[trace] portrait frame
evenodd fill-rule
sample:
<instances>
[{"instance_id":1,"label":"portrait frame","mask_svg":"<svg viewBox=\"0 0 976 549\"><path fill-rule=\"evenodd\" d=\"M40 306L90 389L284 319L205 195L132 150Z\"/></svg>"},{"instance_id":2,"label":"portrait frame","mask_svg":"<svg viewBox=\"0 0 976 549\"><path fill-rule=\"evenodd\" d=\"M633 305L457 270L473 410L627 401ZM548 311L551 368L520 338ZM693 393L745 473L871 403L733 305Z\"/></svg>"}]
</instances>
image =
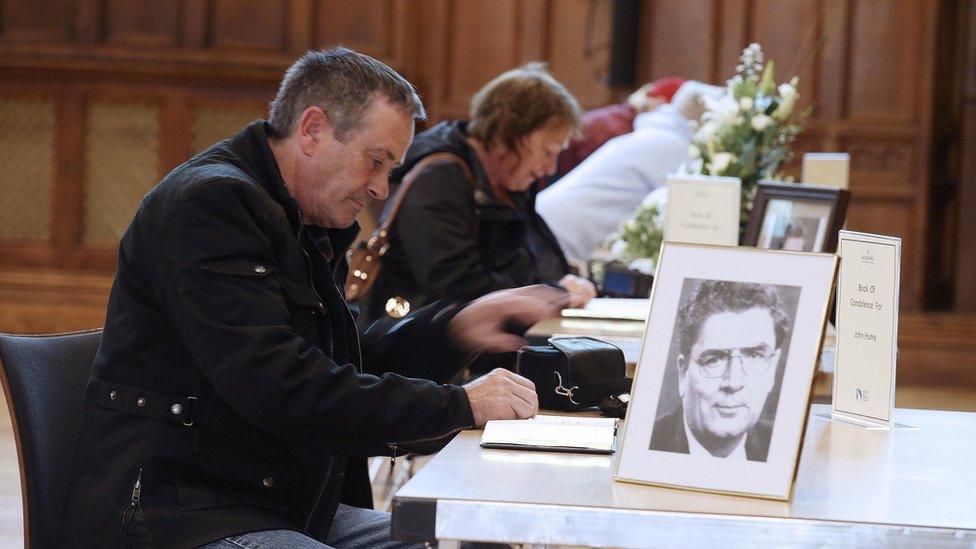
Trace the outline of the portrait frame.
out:
<instances>
[{"instance_id":1,"label":"portrait frame","mask_svg":"<svg viewBox=\"0 0 976 549\"><path fill-rule=\"evenodd\" d=\"M807 217L798 218L796 227L805 233L799 237L805 248L796 250L818 253L835 253L838 244L837 236L845 221L850 194L848 190L828 186L761 181L757 187L757 193L741 245L770 249L784 249L785 235L772 235L769 229L779 223L778 231L788 230L783 227L784 220L775 218L783 215L783 205L791 213L804 208L810 212Z\"/></svg>"},{"instance_id":2,"label":"portrait frame","mask_svg":"<svg viewBox=\"0 0 976 549\"><path fill-rule=\"evenodd\" d=\"M617 481L786 501L791 499L810 406L814 378L820 353L839 260L830 254L666 242L662 245L647 321L614 474ZM706 373L706 364L716 362L711 357L724 351L718 361L722 374ZM673 447L661 446L657 438L673 442ZM675 409L667 409L665 398L677 403Z\"/></svg>"}]
</instances>

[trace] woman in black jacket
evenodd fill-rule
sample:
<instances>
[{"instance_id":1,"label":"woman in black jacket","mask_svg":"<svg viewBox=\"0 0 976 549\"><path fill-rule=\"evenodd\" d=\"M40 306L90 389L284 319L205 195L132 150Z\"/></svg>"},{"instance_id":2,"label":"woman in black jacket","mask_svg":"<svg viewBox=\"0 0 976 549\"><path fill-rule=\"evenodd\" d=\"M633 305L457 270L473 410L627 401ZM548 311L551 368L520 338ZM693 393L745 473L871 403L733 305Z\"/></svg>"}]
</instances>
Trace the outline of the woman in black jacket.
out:
<instances>
[{"instance_id":1,"label":"woman in black jacket","mask_svg":"<svg viewBox=\"0 0 976 549\"><path fill-rule=\"evenodd\" d=\"M445 121L416 136L403 165L391 174L391 183L400 183L420 161L432 154L446 152L456 156L462 163L442 161L423 167L405 196L391 228L389 253L383 258L383 269L364 305L365 318L399 317L438 298L473 299L493 291L543 282L561 286L571 293L573 307L583 306L596 292L590 281L571 274L558 243L541 217L535 212L536 182L555 171L557 157L580 127L580 111L575 98L538 63L508 71L491 81L471 98L470 121Z\"/></svg>"}]
</instances>

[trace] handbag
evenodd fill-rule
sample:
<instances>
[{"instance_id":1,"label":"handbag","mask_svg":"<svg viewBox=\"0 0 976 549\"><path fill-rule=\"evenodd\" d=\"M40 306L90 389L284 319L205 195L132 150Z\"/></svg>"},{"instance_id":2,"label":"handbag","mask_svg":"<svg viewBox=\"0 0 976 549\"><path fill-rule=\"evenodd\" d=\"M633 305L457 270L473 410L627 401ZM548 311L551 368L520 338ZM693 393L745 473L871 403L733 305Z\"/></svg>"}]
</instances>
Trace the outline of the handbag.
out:
<instances>
[{"instance_id":1,"label":"handbag","mask_svg":"<svg viewBox=\"0 0 976 549\"><path fill-rule=\"evenodd\" d=\"M517 353L516 372L535 383L540 408L567 411L580 411L600 404L603 400L630 392L633 380L626 377L626 366L623 352L613 344L596 338L580 336L576 337L550 337L547 345L522 347Z\"/></svg>"},{"instance_id":2,"label":"handbag","mask_svg":"<svg viewBox=\"0 0 976 549\"><path fill-rule=\"evenodd\" d=\"M466 178L473 183L474 179L467 163L457 155L446 152L440 152L429 155L417 163L404 177L392 204L384 220L373 232L368 240L362 241L347 251L346 258L349 266L345 287L347 301L356 301L367 295L380 274L382 258L389 250L390 231L404 198L418 175L428 167L439 162L450 162L458 165L462 170Z\"/></svg>"}]
</instances>

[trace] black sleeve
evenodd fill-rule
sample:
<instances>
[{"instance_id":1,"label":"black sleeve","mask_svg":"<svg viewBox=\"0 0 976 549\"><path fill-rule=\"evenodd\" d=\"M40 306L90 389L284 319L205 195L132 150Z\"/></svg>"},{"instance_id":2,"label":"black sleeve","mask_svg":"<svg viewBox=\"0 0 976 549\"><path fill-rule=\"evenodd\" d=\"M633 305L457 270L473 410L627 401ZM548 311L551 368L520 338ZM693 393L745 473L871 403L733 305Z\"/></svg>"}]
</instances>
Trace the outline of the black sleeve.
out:
<instances>
[{"instance_id":1,"label":"black sleeve","mask_svg":"<svg viewBox=\"0 0 976 549\"><path fill-rule=\"evenodd\" d=\"M402 318L383 317L372 324L363 334L364 363L366 371L378 375L388 372L393 372L409 377L429 379L439 383L446 383L463 368L466 354L454 345L447 333L448 323L464 306L447 300L438 300Z\"/></svg>"},{"instance_id":2,"label":"black sleeve","mask_svg":"<svg viewBox=\"0 0 976 549\"><path fill-rule=\"evenodd\" d=\"M490 270L477 241L477 217L472 185L457 164L443 162L432 165L419 174L404 199L395 222L395 228L399 237L398 244L402 249L413 276L422 289L433 297L468 296L480 296L496 290L521 286L519 282L507 274Z\"/></svg>"},{"instance_id":3,"label":"black sleeve","mask_svg":"<svg viewBox=\"0 0 976 549\"><path fill-rule=\"evenodd\" d=\"M182 198L167 224L166 244L157 265L157 297L188 348L190 355L222 401L255 426L296 443L324 447L342 455L373 455L385 453L389 443L401 444L445 435L473 425L469 401L463 388L387 374L380 377L359 373L353 365L336 363L289 328L290 317L279 280L270 241L261 229L267 206L255 190L240 182L217 181L198 186ZM267 276L242 276L231 269L213 267L243 260L259 262Z\"/></svg>"}]
</instances>

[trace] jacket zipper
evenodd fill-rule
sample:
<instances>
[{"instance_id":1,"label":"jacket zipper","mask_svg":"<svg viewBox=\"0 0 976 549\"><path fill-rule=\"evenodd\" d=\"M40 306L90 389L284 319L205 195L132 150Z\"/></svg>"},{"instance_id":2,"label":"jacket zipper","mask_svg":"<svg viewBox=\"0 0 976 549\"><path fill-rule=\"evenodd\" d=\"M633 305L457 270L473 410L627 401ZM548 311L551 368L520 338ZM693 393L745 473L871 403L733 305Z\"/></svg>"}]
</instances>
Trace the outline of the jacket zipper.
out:
<instances>
[{"instance_id":1,"label":"jacket zipper","mask_svg":"<svg viewBox=\"0 0 976 549\"><path fill-rule=\"evenodd\" d=\"M302 236L304 232L304 227L301 210L299 208L298 213L299 226L298 241L300 249L304 255L306 268L310 285L313 293L317 298L320 314L324 305L324 301L316 288L313 276L312 259L302 243ZM334 349L334 337L329 337L330 357L335 356Z\"/></svg>"},{"instance_id":2,"label":"jacket zipper","mask_svg":"<svg viewBox=\"0 0 976 549\"><path fill-rule=\"evenodd\" d=\"M142 468L140 468L132 490L129 504L122 513L121 530L124 537L131 521L136 511L139 507L141 498L141 478Z\"/></svg>"},{"instance_id":3,"label":"jacket zipper","mask_svg":"<svg viewBox=\"0 0 976 549\"><path fill-rule=\"evenodd\" d=\"M335 276L337 273L338 267L341 263L341 259L336 265L336 267L332 272L332 282L343 303L343 307L353 329L353 332L356 344L356 358L355 363L359 372L363 374L362 354L360 337L356 325L355 319L346 303L344 293L339 287L335 280Z\"/></svg>"},{"instance_id":4,"label":"jacket zipper","mask_svg":"<svg viewBox=\"0 0 976 549\"><path fill-rule=\"evenodd\" d=\"M312 520L317 510L333 472L334 458L329 458L329 465L326 476L324 478L317 496L310 510L305 523L303 532L310 533L309 531Z\"/></svg>"},{"instance_id":5,"label":"jacket zipper","mask_svg":"<svg viewBox=\"0 0 976 549\"><path fill-rule=\"evenodd\" d=\"M304 247L302 240L304 229L304 223L302 219L302 213L299 208L297 212L299 221L298 240L299 247L305 259L305 264L311 289L318 302L320 313L324 302L315 285L313 274L312 260L308 252ZM333 471L334 460L330 457L328 468L315 500L309 511L304 527L304 531L308 533L312 521L315 515L330 479ZM334 334L329 339L329 357L335 356L334 347Z\"/></svg>"},{"instance_id":6,"label":"jacket zipper","mask_svg":"<svg viewBox=\"0 0 976 549\"><path fill-rule=\"evenodd\" d=\"M466 425L439 435L406 441L394 442L387 443L387 445L391 451L391 468L395 466L395 462L399 446L424 443L437 441L460 432L462 430L473 428L473 425Z\"/></svg>"}]
</instances>

